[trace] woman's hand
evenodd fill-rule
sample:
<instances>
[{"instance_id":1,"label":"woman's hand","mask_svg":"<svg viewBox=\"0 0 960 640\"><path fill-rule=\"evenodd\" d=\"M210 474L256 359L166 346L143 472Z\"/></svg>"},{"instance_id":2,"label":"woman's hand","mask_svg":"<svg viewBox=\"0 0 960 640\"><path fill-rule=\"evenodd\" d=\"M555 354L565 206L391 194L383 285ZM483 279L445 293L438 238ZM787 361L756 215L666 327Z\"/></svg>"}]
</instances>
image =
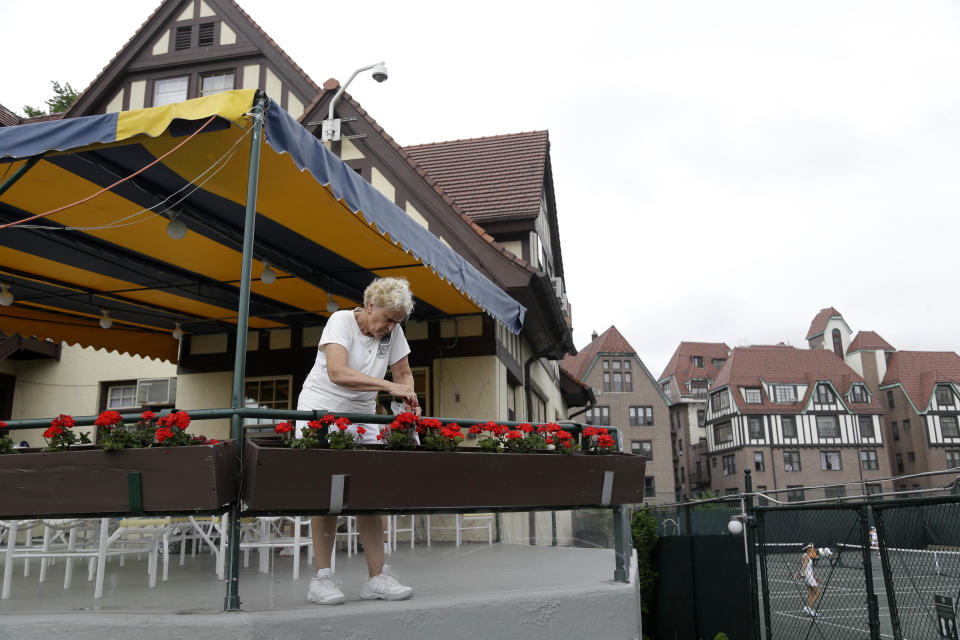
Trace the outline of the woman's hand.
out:
<instances>
[{"instance_id":1,"label":"woman's hand","mask_svg":"<svg viewBox=\"0 0 960 640\"><path fill-rule=\"evenodd\" d=\"M419 414L419 402L416 393L411 385L394 383L390 381L388 391L392 396L403 400L406 409L413 413Z\"/></svg>"}]
</instances>

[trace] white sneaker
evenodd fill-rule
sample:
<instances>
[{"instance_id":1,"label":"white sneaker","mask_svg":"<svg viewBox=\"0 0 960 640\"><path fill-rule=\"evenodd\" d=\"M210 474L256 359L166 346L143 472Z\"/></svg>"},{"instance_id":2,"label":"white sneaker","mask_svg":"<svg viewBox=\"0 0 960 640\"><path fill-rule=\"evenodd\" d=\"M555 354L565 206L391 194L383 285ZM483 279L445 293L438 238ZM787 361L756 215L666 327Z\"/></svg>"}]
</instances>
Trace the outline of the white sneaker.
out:
<instances>
[{"instance_id":1,"label":"white sneaker","mask_svg":"<svg viewBox=\"0 0 960 640\"><path fill-rule=\"evenodd\" d=\"M308 601L318 604L328 604L333 605L345 602L345 597L340 588L341 583L334 573L331 569L321 569L311 581L308 591L307 597Z\"/></svg>"},{"instance_id":2,"label":"white sneaker","mask_svg":"<svg viewBox=\"0 0 960 640\"><path fill-rule=\"evenodd\" d=\"M412 588L404 585L400 584L395 575L393 574L388 565L384 565L381 574L370 578L363 586L361 590L361 598L369 600L375 599L396 600L402 600L411 597L413 592Z\"/></svg>"}]
</instances>

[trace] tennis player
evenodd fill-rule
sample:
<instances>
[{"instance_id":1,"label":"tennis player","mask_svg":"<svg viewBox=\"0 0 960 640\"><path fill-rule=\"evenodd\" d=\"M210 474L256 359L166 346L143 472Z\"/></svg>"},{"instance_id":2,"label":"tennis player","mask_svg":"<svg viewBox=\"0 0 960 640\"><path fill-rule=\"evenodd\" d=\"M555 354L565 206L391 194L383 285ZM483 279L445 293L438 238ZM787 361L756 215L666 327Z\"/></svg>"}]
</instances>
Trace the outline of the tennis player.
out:
<instances>
[{"instance_id":1,"label":"tennis player","mask_svg":"<svg viewBox=\"0 0 960 640\"><path fill-rule=\"evenodd\" d=\"M803 547L803 554L801 560L801 572L797 577L803 579L807 589L807 604L804 608L804 612L813 617L819 616L815 609L815 604L821 595L822 589L819 581L814 574L813 569L813 561L817 556L817 551L813 543L809 543Z\"/></svg>"}]
</instances>

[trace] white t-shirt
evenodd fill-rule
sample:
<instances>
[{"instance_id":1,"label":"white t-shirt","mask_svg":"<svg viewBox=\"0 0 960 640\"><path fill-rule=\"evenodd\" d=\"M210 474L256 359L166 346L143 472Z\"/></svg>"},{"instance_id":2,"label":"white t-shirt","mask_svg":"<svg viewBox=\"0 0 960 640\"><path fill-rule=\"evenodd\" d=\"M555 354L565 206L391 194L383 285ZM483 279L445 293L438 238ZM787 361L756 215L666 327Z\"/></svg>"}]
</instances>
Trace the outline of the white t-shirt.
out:
<instances>
[{"instance_id":1,"label":"white t-shirt","mask_svg":"<svg viewBox=\"0 0 960 640\"><path fill-rule=\"evenodd\" d=\"M347 365L355 370L375 378L384 378L388 367L395 364L411 352L400 324L396 325L390 334L379 340L362 334L352 309L334 312L330 317L321 336L316 360L304 383L298 402L297 410L322 410L338 413L375 413L377 391L361 391L339 386L331 381L327 369L324 345L337 344L344 347L348 353ZM375 443L377 425L364 425ZM301 427L306 422L298 421L297 436ZM365 437L365 441L371 441L370 437Z\"/></svg>"}]
</instances>

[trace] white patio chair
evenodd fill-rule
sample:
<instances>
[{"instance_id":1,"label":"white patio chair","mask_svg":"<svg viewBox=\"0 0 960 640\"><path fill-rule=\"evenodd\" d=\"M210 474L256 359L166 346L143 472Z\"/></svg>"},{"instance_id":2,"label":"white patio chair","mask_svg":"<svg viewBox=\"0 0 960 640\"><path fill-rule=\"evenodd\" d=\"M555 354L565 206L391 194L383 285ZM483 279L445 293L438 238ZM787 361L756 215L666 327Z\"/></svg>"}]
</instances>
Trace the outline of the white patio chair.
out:
<instances>
[{"instance_id":1,"label":"white patio chair","mask_svg":"<svg viewBox=\"0 0 960 640\"><path fill-rule=\"evenodd\" d=\"M415 516L412 514L405 514L403 515L393 515L389 516L389 520L392 531L390 538L393 550L397 550L398 540L398 534L403 533L410 533L410 548L413 549L415 542ZM409 527L401 528L399 527L400 518L409 518Z\"/></svg>"},{"instance_id":2,"label":"white patio chair","mask_svg":"<svg viewBox=\"0 0 960 640\"><path fill-rule=\"evenodd\" d=\"M462 542L462 532L469 530L481 530L486 529L488 534L488 544L492 545L493 533L493 525L495 514L491 513L484 513L462 514L458 513L455 517L455 521L453 525L433 525L431 522L431 516L427 514L427 545L431 547L433 530L448 530L455 531L455 543L458 548Z\"/></svg>"},{"instance_id":3,"label":"white patio chair","mask_svg":"<svg viewBox=\"0 0 960 640\"><path fill-rule=\"evenodd\" d=\"M241 525L241 537L240 548L244 553L244 566L249 567L249 553L253 548L259 551L259 569L261 573L269 573L273 549L289 548L293 550L293 580L299 579L300 561L300 552L303 547L308 548L308 561L312 560L312 530L309 517L293 516L279 516L244 519ZM282 530L282 524L293 522L293 536L285 535ZM306 536L302 535L303 526L308 527Z\"/></svg>"}]
</instances>

